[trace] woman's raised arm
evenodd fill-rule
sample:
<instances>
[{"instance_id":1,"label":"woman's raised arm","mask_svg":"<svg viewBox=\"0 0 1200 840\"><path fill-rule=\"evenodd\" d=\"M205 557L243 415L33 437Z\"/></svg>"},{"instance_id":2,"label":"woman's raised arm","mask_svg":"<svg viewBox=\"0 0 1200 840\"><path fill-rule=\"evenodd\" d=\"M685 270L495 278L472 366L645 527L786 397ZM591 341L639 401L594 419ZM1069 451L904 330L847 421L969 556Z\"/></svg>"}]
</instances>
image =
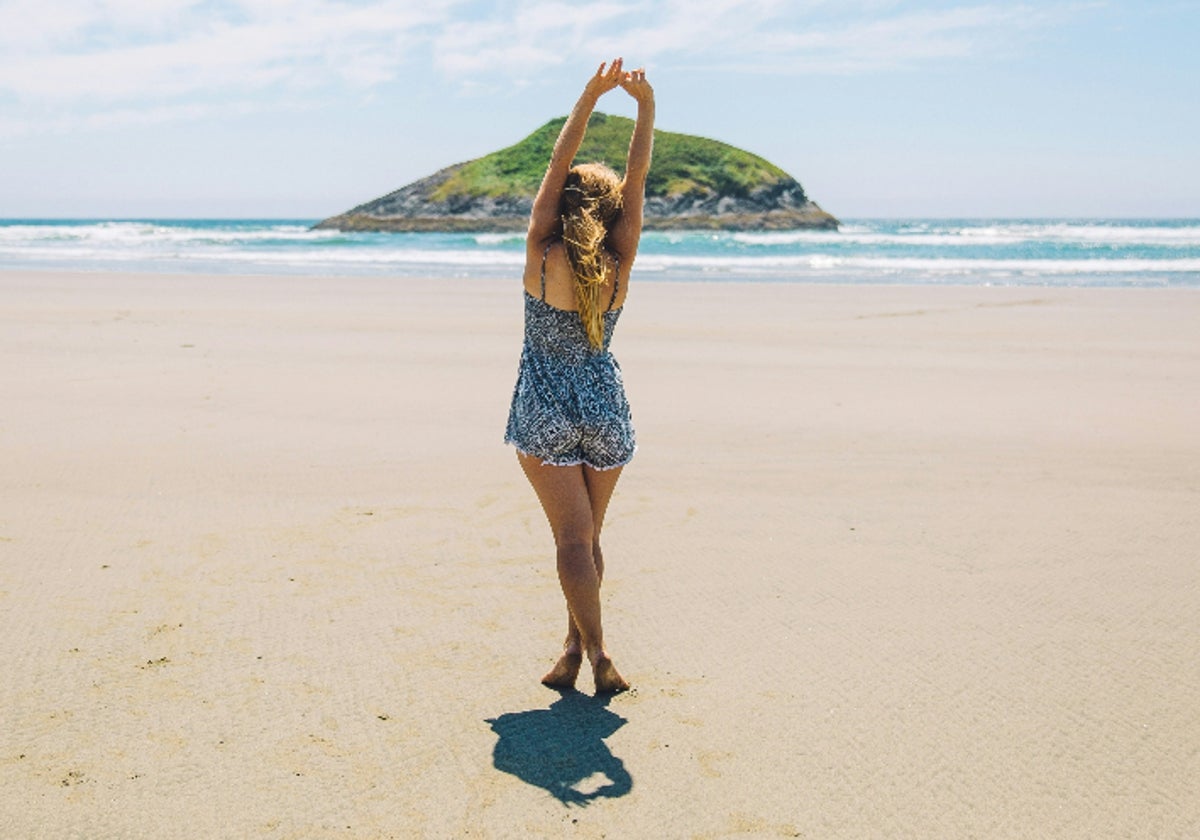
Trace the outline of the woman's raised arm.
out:
<instances>
[{"instance_id":1,"label":"woman's raised arm","mask_svg":"<svg viewBox=\"0 0 1200 840\"><path fill-rule=\"evenodd\" d=\"M623 79L621 58L616 58L607 69L604 62L588 81L583 92L567 119L556 142L549 165L533 202L527 240L528 250L540 256L542 246L555 232L559 223L559 209L562 190L572 162L582 142L589 118L600 96L616 87Z\"/></svg>"},{"instance_id":2,"label":"woman's raised arm","mask_svg":"<svg viewBox=\"0 0 1200 840\"><path fill-rule=\"evenodd\" d=\"M626 74L620 83L623 89L635 99L638 107L636 124L630 143L622 191L622 213L609 238L609 243L622 259L622 263L627 271L636 255L643 223L644 190L652 156L655 104L653 89L646 80L644 68Z\"/></svg>"}]
</instances>

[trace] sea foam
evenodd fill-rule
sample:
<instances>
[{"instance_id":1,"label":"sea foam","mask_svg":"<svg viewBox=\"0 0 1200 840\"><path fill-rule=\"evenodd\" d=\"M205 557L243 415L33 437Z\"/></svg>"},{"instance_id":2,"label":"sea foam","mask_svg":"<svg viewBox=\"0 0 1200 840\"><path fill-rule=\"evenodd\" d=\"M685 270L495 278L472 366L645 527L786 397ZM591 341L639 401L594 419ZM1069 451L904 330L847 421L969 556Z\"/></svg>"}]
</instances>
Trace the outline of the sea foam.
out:
<instances>
[{"instance_id":1,"label":"sea foam","mask_svg":"<svg viewBox=\"0 0 1200 840\"><path fill-rule=\"evenodd\" d=\"M636 276L664 280L762 280L775 282L1138 285L1200 285L1200 220L1084 220L898 219L848 221L839 231L648 231L643 234L635 268ZM522 233L391 233L314 230L305 220L0 220L0 267L29 269L136 270L163 272L260 272L285 274L332 273L446 277L470 276L511 278L519 275L525 252Z\"/></svg>"}]
</instances>

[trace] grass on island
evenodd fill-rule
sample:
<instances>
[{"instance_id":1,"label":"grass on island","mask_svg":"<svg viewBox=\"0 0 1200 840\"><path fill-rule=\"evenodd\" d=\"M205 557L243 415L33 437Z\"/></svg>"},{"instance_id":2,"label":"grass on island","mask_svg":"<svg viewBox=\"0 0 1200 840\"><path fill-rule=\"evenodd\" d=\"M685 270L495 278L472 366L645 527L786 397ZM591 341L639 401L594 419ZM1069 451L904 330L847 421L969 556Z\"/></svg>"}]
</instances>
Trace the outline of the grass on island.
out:
<instances>
[{"instance_id":1,"label":"grass on island","mask_svg":"<svg viewBox=\"0 0 1200 840\"><path fill-rule=\"evenodd\" d=\"M691 135L655 130L653 161L647 182L646 194L652 197L717 194L743 197L770 184L793 180L785 171L758 156L724 143ZM463 164L428 197L433 201L443 201L456 197L481 197L532 196L536 192L566 116L550 121L517 144ZM587 133L575 161L580 162L601 161L619 172L624 171L634 120L595 112L589 120Z\"/></svg>"}]
</instances>

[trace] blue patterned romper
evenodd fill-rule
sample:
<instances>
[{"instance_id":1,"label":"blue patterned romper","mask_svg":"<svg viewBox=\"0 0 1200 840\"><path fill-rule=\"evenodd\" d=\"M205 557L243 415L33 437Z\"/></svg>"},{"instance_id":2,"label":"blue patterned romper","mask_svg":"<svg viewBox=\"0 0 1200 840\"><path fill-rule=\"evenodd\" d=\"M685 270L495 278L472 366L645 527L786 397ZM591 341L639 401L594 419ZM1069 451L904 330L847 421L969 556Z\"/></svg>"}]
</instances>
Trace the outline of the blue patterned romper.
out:
<instances>
[{"instance_id":1,"label":"blue patterned romper","mask_svg":"<svg viewBox=\"0 0 1200 840\"><path fill-rule=\"evenodd\" d=\"M525 292L525 326L524 343L504 441L513 444L520 452L540 458L545 465L570 466L585 464L599 470L616 468L628 463L637 447L619 365L608 349L621 309L612 310L620 286L616 279L608 310L604 313L603 349L592 348L578 312L559 309L545 302L545 263L548 246L541 266L541 300Z\"/></svg>"}]
</instances>

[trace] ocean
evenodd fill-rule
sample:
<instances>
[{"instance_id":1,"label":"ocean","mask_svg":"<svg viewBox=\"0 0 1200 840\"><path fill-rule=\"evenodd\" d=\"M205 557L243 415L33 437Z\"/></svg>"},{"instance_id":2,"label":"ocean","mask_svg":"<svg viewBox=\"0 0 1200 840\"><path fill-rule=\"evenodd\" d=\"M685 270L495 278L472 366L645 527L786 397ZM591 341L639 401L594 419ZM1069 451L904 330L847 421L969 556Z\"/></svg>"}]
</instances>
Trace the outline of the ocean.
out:
<instances>
[{"instance_id":1,"label":"ocean","mask_svg":"<svg viewBox=\"0 0 1200 840\"><path fill-rule=\"evenodd\" d=\"M946 285L1200 287L1200 219L1143 220L1081 219L857 219L845 221L840 231L750 232L645 232L634 275L648 281L749 281L802 283ZM310 230L314 220L8 220L0 220L0 269L299 275L363 275L446 278L513 278L520 272L524 251L522 234L349 233Z\"/></svg>"}]
</instances>

